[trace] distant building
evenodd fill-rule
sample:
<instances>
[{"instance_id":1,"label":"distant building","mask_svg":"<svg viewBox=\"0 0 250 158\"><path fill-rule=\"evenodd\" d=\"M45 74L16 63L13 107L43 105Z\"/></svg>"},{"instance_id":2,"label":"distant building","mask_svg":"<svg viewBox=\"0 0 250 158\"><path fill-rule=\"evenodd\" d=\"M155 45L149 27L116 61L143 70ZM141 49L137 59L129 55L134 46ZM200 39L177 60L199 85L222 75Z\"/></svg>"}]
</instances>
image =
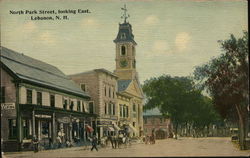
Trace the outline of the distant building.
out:
<instances>
[{"instance_id":1,"label":"distant building","mask_svg":"<svg viewBox=\"0 0 250 158\"><path fill-rule=\"evenodd\" d=\"M155 135L157 140L158 139L164 139L170 137L171 137L172 131L172 126L169 118L163 116L161 112L160 112L158 108L154 108L154 109L147 110L143 113L144 127L144 134L147 135L151 135L153 132Z\"/></svg>"},{"instance_id":2,"label":"distant building","mask_svg":"<svg viewBox=\"0 0 250 158\"><path fill-rule=\"evenodd\" d=\"M40 145L46 149L51 144L56 144L56 139L58 135L60 135L63 143L67 140L74 142L75 139L85 140L87 133L85 129L85 125L91 125L96 115L93 114L93 107L89 104L90 96L71 80L62 72L55 67L44 62L37 60L1 46L1 137L3 141L3 150L8 151L27 150L32 148L32 138L37 137L40 143Z\"/></svg>"}]
</instances>

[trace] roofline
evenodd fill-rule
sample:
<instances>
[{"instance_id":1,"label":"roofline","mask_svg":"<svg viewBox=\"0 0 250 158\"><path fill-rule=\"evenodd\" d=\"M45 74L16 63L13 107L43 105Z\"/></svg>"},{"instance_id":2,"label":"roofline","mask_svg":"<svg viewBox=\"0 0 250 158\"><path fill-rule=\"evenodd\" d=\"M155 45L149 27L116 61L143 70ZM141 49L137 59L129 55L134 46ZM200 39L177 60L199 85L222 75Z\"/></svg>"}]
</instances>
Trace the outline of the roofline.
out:
<instances>
[{"instance_id":1,"label":"roofline","mask_svg":"<svg viewBox=\"0 0 250 158\"><path fill-rule=\"evenodd\" d=\"M98 72L102 72L112 76L118 79L119 77L115 75L115 74L110 71L103 68L99 69L95 69L92 71Z\"/></svg>"},{"instance_id":2,"label":"roofline","mask_svg":"<svg viewBox=\"0 0 250 158\"><path fill-rule=\"evenodd\" d=\"M65 90L51 86L35 82L31 81L32 80L22 79L15 74L17 73L15 73L4 64L5 63L0 62L1 63L1 67L7 71L7 73L8 73L13 77L15 78L17 82L22 83L26 83L34 85L43 87L54 90L61 92L66 93L77 96L83 98L90 99L90 96L88 95L84 96L84 95L79 94Z\"/></svg>"}]
</instances>

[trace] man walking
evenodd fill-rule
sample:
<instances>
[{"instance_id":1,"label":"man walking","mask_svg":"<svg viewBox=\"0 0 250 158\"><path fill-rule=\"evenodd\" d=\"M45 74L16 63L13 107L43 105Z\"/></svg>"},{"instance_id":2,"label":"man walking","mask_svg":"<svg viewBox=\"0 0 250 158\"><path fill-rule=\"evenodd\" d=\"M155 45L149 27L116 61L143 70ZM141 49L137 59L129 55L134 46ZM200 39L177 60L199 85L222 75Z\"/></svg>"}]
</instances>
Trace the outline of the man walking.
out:
<instances>
[{"instance_id":1,"label":"man walking","mask_svg":"<svg viewBox=\"0 0 250 158\"><path fill-rule=\"evenodd\" d=\"M92 141L92 146L91 150L92 152L95 147L96 151L98 151L97 146L97 139L95 135L94 134Z\"/></svg>"}]
</instances>

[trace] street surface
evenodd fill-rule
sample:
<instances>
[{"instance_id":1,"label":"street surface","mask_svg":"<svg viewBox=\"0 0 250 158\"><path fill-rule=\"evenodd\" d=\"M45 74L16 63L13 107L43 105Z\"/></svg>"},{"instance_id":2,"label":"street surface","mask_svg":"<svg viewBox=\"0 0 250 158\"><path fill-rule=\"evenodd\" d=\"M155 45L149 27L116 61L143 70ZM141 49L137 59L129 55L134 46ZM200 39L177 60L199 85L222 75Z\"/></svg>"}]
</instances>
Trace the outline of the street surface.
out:
<instances>
[{"instance_id":1,"label":"street surface","mask_svg":"<svg viewBox=\"0 0 250 158\"><path fill-rule=\"evenodd\" d=\"M250 157L250 150L245 151L241 151L235 147L235 146L230 140L230 138L219 138L213 137L215 138L181 138L177 140L173 139L159 140L156 141L156 144L132 144L131 147L118 149L111 149L111 147L104 148L100 148L98 152L96 151L84 150L84 147L78 147L62 149L42 151L38 152L39 153L28 152L4 153L7 158L17 157L21 158L36 157L140 157L173 156L246 156Z\"/></svg>"}]
</instances>

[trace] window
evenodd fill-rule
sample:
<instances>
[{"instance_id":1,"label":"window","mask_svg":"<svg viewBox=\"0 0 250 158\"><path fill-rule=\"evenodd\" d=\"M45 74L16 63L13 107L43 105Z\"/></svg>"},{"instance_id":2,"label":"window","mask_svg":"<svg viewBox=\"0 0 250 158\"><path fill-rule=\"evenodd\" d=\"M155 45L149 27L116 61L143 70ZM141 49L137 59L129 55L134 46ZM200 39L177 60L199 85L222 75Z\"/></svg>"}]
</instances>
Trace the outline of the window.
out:
<instances>
[{"instance_id":1,"label":"window","mask_svg":"<svg viewBox=\"0 0 250 158\"><path fill-rule=\"evenodd\" d=\"M42 93L41 92L37 92L37 105L42 105Z\"/></svg>"},{"instance_id":2,"label":"window","mask_svg":"<svg viewBox=\"0 0 250 158\"><path fill-rule=\"evenodd\" d=\"M23 123L23 138L26 139L31 138L30 131L29 133L29 129L30 123L29 125L29 120L25 120L24 118Z\"/></svg>"},{"instance_id":3,"label":"window","mask_svg":"<svg viewBox=\"0 0 250 158\"><path fill-rule=\"evenodd\" d=\"M74 103L75 102L71 101L70 106L70 110L72 110L73 112Z\"/></svg>"},{"instance_id":4,"label":"window","mask_svg":"<svg viewBox=\"0 0 250 158\"><path fill-rule=\"evenodd\" d=\"M112 104L113 103L109 103L109 109L108 107L109 115L112 115L112 110L111 112L112 108L111 110Z\"/></svg>"},{"instance_id":5,"label":"window","mask_svg":"<svg viewBox=\"0 0 250 158\"><path fill-rule=\"evenodd\" d=\"M126 108L126 116L129 117L129 110L127 105Z\"/></svg>"},{"instance_id":6,"label":"window","mask_svg":"<svg viewBox=\"0 0 250 158\"><path fill-rule=\"evenodd\" d=\"M55 107L55 95L50 95L50 105L51 107Z\"/></svg>"},{"instance_id":7,"label":"window","mask_svg":"<svg viewBox=\"0 0 250 158\"><path fill-rule=\"evenodd\" d=\"M105 110L104 108L105 114L107 114L107 103L105 103L105 108L104 106Z\"/></svg>"},{"instance_id":8,"label":"window","mask_svg":"<svg viewBox=\"0 0 250 158\"><path fill-rule=\"evenodd\" d=\"M133 68L136 68L136 60L134 60L133 63Z\"/></svg>"},{"instance_id":9,"label":"window","mask_svg":"<svg viewBox=\"0 0 250 158\"><path fill-rule=\"evenodd\" d=\"M17 138L17 133L16 120L14 119L10 119L8 120L9 126L9 139L13 139Z\"/></svg>"},{"instance_id":10,"label":"window","mask_svg":"<svg viewBox=\"0 0 250 158\"><path fill-rule=\"evenodd\" d=\"M113 115L115 115L115 104L113 104Z\"/></svg>"},{"instance_id":11,"label":"window","mask_svg":"<svg viewBox=\"0 0 250 158\"><path fill-rule=\"evenodd\" d=\"M81 82L80 86L83 91L86 92L86 85L82 83Z\"/></svg>"},{"instance_id":12,"label":"window","mask_svg":"<svg viewBox=\"0 0 250 158\"><path fill-rule=\"evenodd\" d=\"M82 112L86 112L85 109L84 102L82 102Z\"/></svg>"},{"instance_id":13,"label":"window","mask_svg":"<svg viewBox=\"0 0 250 158\"><path fill-rule=\"evenodd\" d=\"M1 94L0 98L1 96L0 101L1 103L5 103L5 87L1 87Z\"/></svg>"},{"instance_id":14,"label":"window","mask_svg":"<svg viewBox=\"0 0 250 158\"><path fill-rule=\"evenodd\" d=\"M126 34L124 33L121 34L121 39L126 39Z\"/></svg>"},{"instance_id":15,"label":"window","mask_svg":"<svg viewBox=\"0 0 250 158\"><path fill-rule=\"evenodd\" d=\"M27 91L27 104L32 104L32 90L28 89L27 89L26 93Z\"/></svg>"},{"instance_id":16,"label":"window","mask_svg":"<svg viewBox=\"0 0 250 158\"><path fill-rule=\"evenodd\" d=\"M122 114L122 105L121 104L119 105L120 109L120 117L124 116Z\"/></svg>"},{"instance_id":17,"label":"window","mask_svg":"<svg viewBox=\"0 0 250 158\"><path fill-rule=\"evenodd\" d=\"M68 100L66 99L64 99L63 106L64 109L67 110L68 102Z\"/></svg>"},{"instance_id":18,"label":"window","mask_svg":"<svg viewBox=\"0 0 250 158\"><path fill-rule=\"evenodd\" d=\"M79 101L77 101L77 111L80 112L81 111L81 107L79 106L81 106L81 102Z\"/></svg>"},{"instance_id":19,"label":"window","mask_svg":"<svg viewBox=\"0 0 250 158\"><path fill-rule=\"evenodd\" d=\"M113 89L113 98L115 98L115 91Z\"/></svg>"},{"instance_id":20,"label":"window","mask_svg":"<svg viewBox=\"0 0 250 158\"><path fill-rule=\"evenodd\" d=\"M136 110L136 106L137 105L133 104L133 109L134 113Z\"/></svg>"},{"instance_id":21,"label":"window","mask_svg":"<svg viewBox=\"0 0 250 158\"><path fill-rule=\"evenodd\" d=\"M127 105L123 105L123 117L126 117L126 107L125 106Z\"/></svg>"},{"instance_id":22,"label":"window","mask_svg":"<svg viewBox=\"0 0 250 158\"><path fill-rule=\"evenodd\" d=\"M94 112L94 104L95 103L91 102L89 104L89 113L93 114Z\"/></svg>"},{"instance_id":23,"label":"window","mask_svg":"<svg viewBox=\"0 0 250 158\"><path fill-rule=\"evenodd\" d=\"M135 127L135 122L133 122L133 127Z\"/></svg>"},{"instance_id":24,"label":"window","mask_svg":"<svg viewBox=\"0 0 250 158\"><path fill-rule=\"evenodd\" d=\"M122 56L126 55L126 47L125 46L121 46L121 55L124 55Z\"/></svg>"},{"instance_id":25,"label":"window","mask_svg":"<svg viewBox=\"0 0 250 158\"><path fill-rule=\"evenodd\" d=\"M104 88L104 93L106 97L106 85Z\"/></svg>"},{"instance_id":26,"label":"window","mask_svg":"<svg viewBox=\"0 0 250 158\"><path fill-rule=\"evenodd\" d=\"M136 47L132 46L132 55L135 56L135 48Z\"/></svg>"},{"instance_id":27,"label":"window","mask_svg":"<svg viewBox=\"0 0 250 158\"><path fill-rule=\"evenodd\" d=\"M109 97L111 97L111 88L109 86Z\"/></svg>"}]
</instances>

